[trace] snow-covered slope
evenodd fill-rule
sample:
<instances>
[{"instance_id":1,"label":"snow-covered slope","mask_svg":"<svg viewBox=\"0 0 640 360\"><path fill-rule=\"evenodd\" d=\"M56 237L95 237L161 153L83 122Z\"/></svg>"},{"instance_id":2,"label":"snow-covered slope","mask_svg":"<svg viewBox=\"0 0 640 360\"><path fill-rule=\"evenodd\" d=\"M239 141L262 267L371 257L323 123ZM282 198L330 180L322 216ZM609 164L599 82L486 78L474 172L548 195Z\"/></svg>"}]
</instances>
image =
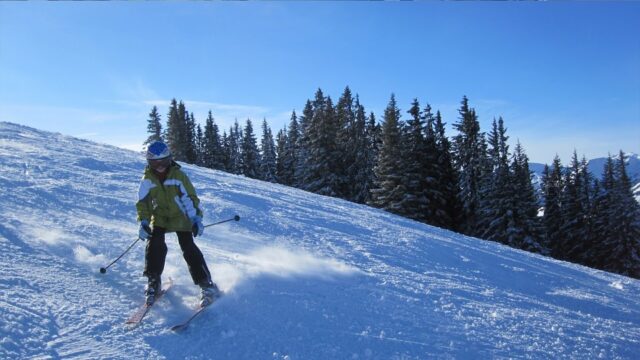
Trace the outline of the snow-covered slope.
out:
<instances>
[{"instance_id":1,"label":"snow-covered slope","mask_svg":"<svg viewBox=\"0 0 640 360\"><path fill-rule=\"evenodd\" d=\"M530 357L535 358L633 358L640 353L640 281L551 260L414 222L381 211L280 186L187 165L185 169L198 189L205 211L205 224L240 214L242 221L209 227L198 241L217 282L228 293L181 334L167 329L189 315L198 290L192 285L174 235L168 235L169 254L164 276L173 278L176 284L139 327L130 330L123 323L143 298L143 246L139 244L103 276L97 270L119 255L137 237L134 203L144 160L141 154L8 123L0 123L0 340L0 358L167 359L357 359Z\"/></svg>"}]
</instances>

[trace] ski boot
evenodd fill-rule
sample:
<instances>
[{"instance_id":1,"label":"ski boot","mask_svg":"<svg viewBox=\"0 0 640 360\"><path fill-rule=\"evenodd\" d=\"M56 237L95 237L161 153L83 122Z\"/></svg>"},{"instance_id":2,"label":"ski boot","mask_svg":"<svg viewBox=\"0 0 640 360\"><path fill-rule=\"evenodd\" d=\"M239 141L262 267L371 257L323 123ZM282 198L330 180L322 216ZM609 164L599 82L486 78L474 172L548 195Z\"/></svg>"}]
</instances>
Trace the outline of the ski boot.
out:
<instances>
[{"instance_id":1,"label":"ski boot","mask_svg":"<svg viewBox=\"0 0 640 360\"><path fill-rule=\"evenodd\" d=\"M217 285L209 280L206 280L198 284L201 288L200 299L200 307L204 307L209 305L215 301L215 300L221 296L221 292L218 288Z\"/></svg>"},{"instance_id":2,"label":"ski boot","mask_svg":"<svg viewBox=\"0 0 640 360\"><path fill-rule=\"evenodd\" d=\"M160 276L148 276L148 282L145 288L145 296L147 305L152 305L154 302L160 290L161 286L161 280Z\"/></svg>"}]
</instances>

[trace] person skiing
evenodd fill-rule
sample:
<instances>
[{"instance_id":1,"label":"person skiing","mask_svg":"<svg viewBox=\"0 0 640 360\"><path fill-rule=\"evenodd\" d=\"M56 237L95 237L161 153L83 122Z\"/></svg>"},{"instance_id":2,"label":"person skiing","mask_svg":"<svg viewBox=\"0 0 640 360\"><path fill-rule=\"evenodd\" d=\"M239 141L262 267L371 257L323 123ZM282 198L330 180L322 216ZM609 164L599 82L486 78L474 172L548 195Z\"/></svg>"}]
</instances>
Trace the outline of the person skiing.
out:
<instances>
[{"instance_id":1,"label":"person skiing","mask_svg":"<svg viewBox=\"0 0 640 360\"><path fill-rule=\"evenodd\" d=\"M165 240L165 233L176 232L179 244L194 284L199 285L201 290L200 305L205 307L221 294L216 284L212 281L210 273L202 253L194 242L194 237L203 235L204 227L202 221L203 215L195 189L187 175L181 170L181 166L173 160L169 147L161 141L156 141L148 145L146 152L147 165L140 184L136 206L137 219L140 223L139 230L139 237L147 241L145 252L145 266L143 275L149 279L145 290L146 303L152 304L161 287L161 276L164 268L167 251Z\"/></svg>"}]
</instances>

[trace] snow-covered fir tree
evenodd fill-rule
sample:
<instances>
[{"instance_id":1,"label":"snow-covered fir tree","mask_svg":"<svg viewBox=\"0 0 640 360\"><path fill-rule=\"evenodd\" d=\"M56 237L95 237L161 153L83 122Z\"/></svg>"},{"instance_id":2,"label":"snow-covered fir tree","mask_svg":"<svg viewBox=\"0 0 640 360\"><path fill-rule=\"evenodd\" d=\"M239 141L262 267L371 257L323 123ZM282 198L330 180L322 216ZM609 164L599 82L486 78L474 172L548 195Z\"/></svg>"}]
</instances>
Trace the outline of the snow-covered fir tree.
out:
<instances>
[{"instance_id":1,"label":"snow-covered fir tree","mask_svg":"<svg viewBox=\"0 0 640 360\"><path fill-rule=\"evenodd\" d=\"M278 183L283 183L283 179L285 175L285 162L286 150L288 142L287 133L287 129L285 125L285 128L280 130L277 135L275 140L276 144L276 172L275 176Z\"/></svg>"},{"instance_id":2,"label":"snow-covered fir tree","mask_svg":"<svg viewBox=\"0 0 640 360\"><path fill-rule=\"evenodd\" d=\"M418 100L414 99L411 107L409 111L410 117L402 131L401 152L401 158L405 168L401 174L404 192L399 204L399 213L415 220L425 222L430 217L429 210L429 200L426 194L428 187L429 174L427 174L428 161L435 163L435 159L429 158L434 155L428 153L425 138L424 121Z\"/></svg>"},{"instance_id":3,"label":"snow-covered fir tree","mask_svg":"<svg viewBox=\"0 0 640 360\"><path fill-rule=\"evenodd\" d=\"M297 119L296 111L293 111L291 117L288 128L286 131L286 140L282 154L279 153L279 157L282 168L281 173L278 178L280 183L290 186L295 184L297 166L300 148L300 128Z\"/></svg>"},{"instance_id":4,"label":"snow-covered fir tree","mask_svg":"<svg viewBox=\"0 0 640 360\"><path fill-rule=\"evenodd\" d=\"M209 111L206 121L204 131L203 157L205 166L209 168L220 170L226 169L224 162L224 154L222 146L222 141L220 137L219 130L211 111Z\"/></svg>"},{"instance_id":5,"label":"snow-covered fir tree","mask_svg":"<svg viewBox=\"0 0 640 360\"><path fill-rule=\"evenodd\" d=\"M544 239L543 246L547 249L555 256L555 249L561 240L562 235L561 231L562 223L562 209L561 196L564 186L564 180L562 176L562 166L560 158L556 155L550 169L546 164L543 172L542 183L542 188L544 200L544 212L543 219Z\"/></svg>"},{"instance_id":6,"label":"snow-covered fir tree","mask_svg":"<svg viewBox=\"0 0 640 360\"><path fill-rule=\"evenodd\" d=\"M404 164L402 160L402 130L403 124L401 120L400 110L397 105L394 94L392 94L389 102L384 112L381 137L382 142L378 156L378 160L375 169L376 180L371 191L370 205L398 214L403 214L402 204L406 191L403 181Z\"/></svg>"},{"instance_id":7,"label":"snow-covered fir tree","mask_svg":"<svg viewBox=\"0 0 640 360\"><path fill-rule=\"evenodd\" d=\"M436 139L437 159L438 167L441 173L437 180L436 189L442 196L442 204L440 208L436 209L433 220L431 220L433 225L442 227L456 231L459 227L461 214L461 208L458 195L458 182L459 176L455 168L452 154L450 141L446 135L445 124L442 120L441 113L437 110L435 118L434 131Z\"/></svg>"},{"instance_id":8,"label":"snow-covered fir tree","mask_svg":"<svg viewBox=\"0 0 640 360\"><path fill-rule=\"evenodd\" d=\"M183 140L185 145L186 151L186 162L192 164L196 164L198 157L197 148L197 144L196 137L197 139L196 128L196 121L193 113L187 112L185 108L184 111L186 132L185 130L185 136ZM183 107L185 105L181 103Z\"/></svg>"},{"instance_id":9,"label":"snow-covered fir tree","mask_svg":"<svg viewBox=\"0 0 640 360\"><path fill-rule=\"evenodd\" d=\"M147 121L147 132L150 134L143 144L146 145L150 144L155 141L163 141L162 132L161 118L158 112L157 106L153 106L150 113L149 112L149 117Z\"/></svg>"},{"instance_id":10,"label":"snow-covered fir tree","mask_svg":"<svg viewBox=\"0 0 640 360\"><path fill-rule=\"evenodd\" d=\"M338 196L348 200L353 201L355 192L354 187L356 175L358 171L357 155L359 150L358 147L363 145L356 143L361 139L364 134L364 128L360 129L356 128L356 111L352 94L350 88L347 86L337 102L335 111L336 115L336 150L340 155L338 158L339 163L335 164L335 171L339 182L337 192Z\"/></svg>"},{"instance_id":11,"label":"snow-covered fir tree","mask_svg":"<svg viewBox=\"0 0 640 360\"><path fill-rule=\"evenodd\" d=\"M226 161L227 159L226 167L227 171L233 174L243 174L242 155L243 134L238 122L236 118L233 124L229 131L229 134L226 138L225 145Z\"/></svg>"},{"instance_id":12,"label":"snow-covered fir tree","mask_svg":"<svg viewBox=\"0 0 640 360\"><path fill-rule=\"evenodd\" d=\"M172 99L167 118L166 132L164 137L173 155L173 159L177 161L186 161L186 145L184 141L187 129L184 114L184 104L179 105L175 98ZM181 111L183 115L180 115Z\"/></svg>"},{"instance_id":13,"label":"snow-covered fir tree","mask_svg":"<svg viewBox=\"0 0 640 360\"><path fill-rule=\"evenodd\" d=\"M515 192L514 179L509 168L509 147L507 143L508 138L503 120L500 116L497 123L494 117L491 131L488 137L488 153L491 166L491 172L486 174L482 182L480 204L478 219L478 225L481 238L500 242L504 244L509 244L509 233L514 231L515 222L514 217L515 203L514 198Z\"/></svg>"},{"instance_id":14,"label":"snow-covered fir tree","mask_svg":"<svg viewBox=\"0 0 640 360\"><path fill-rule=\"evenodd\" d=\"M512 161L511 170L513 202L513 226L507 230L507 244L513 247L537 253L543 253L545 248L541 245L542 231L540 220L538 217L539 203L532 181L532 175L529 166L528 157L519 141L516 145Z\"/></svg>"},{"instance_id":15,"label":"snow-covered fir tree","mask_svg":"<svg viewBox=\"0 0 640 360\"><path fill-rule=\"evenodd\" d=\"M595 181L591 211L591 222L589 242L590 247L584 257L583 264L633 277L640 278L640 206L633 196L629 179L626 170L625 155L621 152L615 162L610 154L605 163L601 181Z\"/></svg>"},{"instance_id":16,"label":"snow-covered fir tree","mask_svg":"<svg viewBox=\"0 0 640 360\"><path fill-rule=\"evenodd\" d=\"M306 180L309 176L309 171L307 167L311 143L311 138L309 128L310 125L314 116L314 111L313 106L310 100L307 100L302 115L299 119L299 135L297 143L297 156L295 160L295 167L293 183L295 187L305 189L306 184Z\"/></svg>"},{"instance_id":17,"label":"snow-covered fir tree","mask_svg":"<svg viewBox=\"0 0 640 360\"><path fill-rule=\"evenodd\" d=\"M250 119L247 119L244 129L241 148L242 170L242 174L250 178L258 179L260 175L259 165L260 161L260 153L257 144L257 140L254 133L252 122Z\"/></svg>"},{"instance_id":18,"label":"snow-covered fir tree","mask_svg":"<svg viewBox=\"0 0 640 360\"><path fill-rule=\"evenodd\" d=\"M438 137L435 126L436 119L429 104L427 104L423 111L424 123L424 153L422 157L423 169L422 173L426 199L427 209L425 216L425 222L432 225L438 226L442 226L442 212L447 201L445 197L445 192L440 188L445 172L443 165L440 161L441 154L438 148Z\"/></svg>"},{"instance_id":19,"label":"snow-covered fir tree","mask_svg":"<svg viewBox=\"0 0 640 360\"><path fill-rule=\"evenodd\" d=\"M337 170L340 162L336 142L337 133L335 108L330 97L325 97L321 89L318 89L313 103L313 116L305 129L308 140L304 162L303 189L319 194L330 196L337 196L339 192L339 182L337 174Z\"/></svg>"},{"instance_id":20,"label":"snow-covered fir tree","mask_svg":"<svg viewBox=\"0 0 640 360\"><path fill-rule=\"evenodd\" d=\"M600 181L596 180L594 187L594 198L591 210L592 224L590 239L592 246L588 255L586 265L601 269L609 268L613 269L611 258L611 248L616 245L610 240L614 238L612 223L616 221L613 209L617 207L616 200L616 194L617 182L615 172L615 166L613 158L609 155L604 165L602 177ZM615 258L613 264L618 260Z\"/></svg>"},{"instance_id":21,"label":"snow-covered fir tree","mask_svg":"<svg viewBox=\"0 0 640 360\"><path fill-rule=\"evenodd\" d=\"M269 182L277 182L276 171L276 152L274 140L271 128L268 125L266 119L263 119L262 127L261 154L259 164L259 178Z\"/></svg>"},{"instance_id":22,"label":"snow-covered fir tree","mask_svg":"<svg viewBox=\"0 0 640 360\"><path fill-rule=\"evenodd\" d=\"M586 164L581 163L578 159L577 153L574 151L571 164L564 174L564 187L560 197L562 220L560 231L562 235L553 245L552 249L554 257L568 261L579 262L585 250L584 245L584 240L588 238L587 225L588 225L587 216L589 212L589 206L588 199L583 196L583 187L588 185L588 179L585 178L583 168Z\"/></svg>"},{"instance_id":23,"label":"snow-covered fir tree","mask_svg":"<svg viewBox=\"0 0 640 360\"><path fill-rule=\"evenodd\" d=\"M464 233L470 235L478 235L481 230L479 226L479 217L481 188L483 179L488 169L484 134L480 132L480 125L475 110L468 107L468 98L464 96L459 111L460 117L458 122L452 125L459 133L454 136L452 147L455 162L459 175L459 195L462 213L460 230Z\"/></svg>"},{"instance_id":24,"label":"snow-covered fir tree","mask_svg":"<svg viewBox=\"0 0 640 360\"><path fill-rule=\"evenodd\" d=\"M588 162L584 156L583 157L580 164L581 172L581 187L577 188L579 198L582 205L582 212L581 216L583 223L583 228L581 232L585 238L581 241L577 242L574 246L572 252L576 254L574 261L583 264L587 264L590 260L592 250L595 242L600 241L592 237L594 224L593 221L593 212L596 182L588 167Z\"/></svg>"},{"instance_id":25,"label":"snow-covered fir tree","mask_svg":"<svg viewBox=\"0 0 640 360\"><path fill-rule=\"evenodd\" d=\"M233 173L230 169L230 163L231 165L230 156L230 152L229 148L231 147L230 142L230 138L224 130L221 137L221 148L223 156L222 155L223 162L223 166L222 170L227 171L225 172Z\"/></svg>"},{"instance_id":26,"label":"snow-covered fir tree","mask_svg":"<svg viewBox=\"0 0 640 360\"><path fill-rule=\"evenodd\" d=\"M354 167L353 172L354 177L351 181L351 192L352 196L350 200L355 202L364 204L368 202L370 198L370 190L373 186L374 180L375 179L373 170L376 162L378 141L379 137L379 126L375 122L375 118L373 114L367 119L364 106L360 104L359 98L356 95L355 105L356 113L355 124L357 137L354 143L356 150Z\"/></svg>"},{"instance_id":27,"label":"snow-covered fir tree","mask_svg":"<svg viewBox=\"0 0 640 360\"><path fill-rule=\"evenodd\" d=\"M615 185L613 191L613 206L611 210L612 219L609 242L610 246L610 255L605 266L606 270L612 271L637 278L640 278L640 206L634 197L631 188L631 182L626 170L625 156L621 150L615 164Z\"/></svg>"},{"instance_id":28,"label":"snow-covered fir tree","mask_svg":"<svg viewBox=\"0 0 640 360\"><path fill-rule=\"evenodd\" d=\"M205 167L204 160L204 133L200 124L196 123L195 139L196 161L196 165Z\"/></svg>"},{"instance_id":29,"label":"snow-covered fir tree","mask_svg":"<svg viewBox=\"0 0 640 360\"><path fill-rule=\"evenodd\" d=\"M507 142L508 138L502 117L498 121L494 120L488 138L488 152L491 171L486 174L482 184L482 191L479 226L482 232L482 238L497 241L510 246L533 252L543 252L540 244L541 232L537 217L538 203L532 182L527 157L521 144L517 143L511 162L509 163L510 152Z\"/></svg>"}]
</instances>

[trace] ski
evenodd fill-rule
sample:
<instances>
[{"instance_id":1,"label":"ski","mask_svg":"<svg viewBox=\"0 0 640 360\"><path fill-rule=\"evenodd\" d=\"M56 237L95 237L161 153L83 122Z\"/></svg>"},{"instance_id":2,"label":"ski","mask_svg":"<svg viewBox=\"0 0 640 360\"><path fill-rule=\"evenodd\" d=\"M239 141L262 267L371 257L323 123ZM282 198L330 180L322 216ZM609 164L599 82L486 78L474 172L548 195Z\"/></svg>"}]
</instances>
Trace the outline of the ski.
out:
<instances>
[{"instance_id":1,"label":"ski","mask_svg":"<svg viewBox=\"0 0 640 360\"><path fill-rule=\"evenodd\" d=\"M191 321L204 312L204 310L210 306L218 300L221 296L217 296L219 297L214 298L212 302L204 306L200 306L196 308L194 313L185 321L184 322L177 325L171 327L172 332L173 331L178 332L182 331L187 328Z\"/></svg>"},{"instance_id":2,"label":"ski","mask_svg":"<svg viewBox=\"0 0 640 360\"><path fill-rule=\"evenodd\" d=\"M143 319L150 309L172 286L172 281L170 277L165 287L161 290L159 292L157 296L152 304L147 304L146 301L132 314L126 322L126 324L135 326L139 324Z\"/></svg>"}]
</instances>

